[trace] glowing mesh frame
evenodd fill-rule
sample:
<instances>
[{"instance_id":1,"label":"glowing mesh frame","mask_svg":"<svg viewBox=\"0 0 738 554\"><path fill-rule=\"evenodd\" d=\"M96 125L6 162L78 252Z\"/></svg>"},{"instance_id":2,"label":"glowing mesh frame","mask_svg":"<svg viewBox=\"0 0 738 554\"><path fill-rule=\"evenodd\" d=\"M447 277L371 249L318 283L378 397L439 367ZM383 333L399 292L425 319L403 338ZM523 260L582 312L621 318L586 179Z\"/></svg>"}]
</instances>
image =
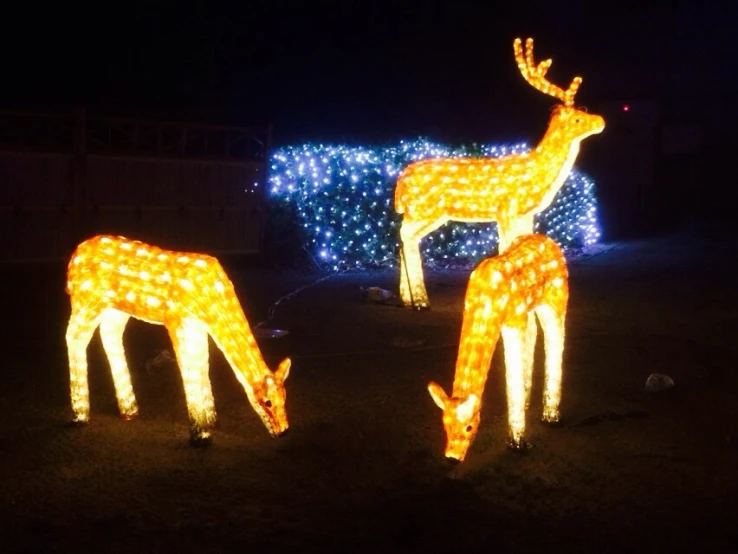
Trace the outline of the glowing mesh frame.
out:
<instances>
[{"instance_id":1,"label":"glowing mesh frame","mask_svg":"<svg viewBox=\"0 0 738 554\"><path fill-rule=\"evenodd\" d=\"M552 239L536 234L518 237L504 254L483 260L471 274L466 293L460 343L451 398L436 382L429 383L428 389L436 405L443 410L443 423L447 438L445 452L447 459L462 461L479 428L482 396L495 347L501 335L504 342L510 446L515 449L525 449L525 412L529 405L537 330L536 315L543 331L545 351L545 381L543 397L543 421L558 422L561 396L562 364L565 334L565 322L568 299L568 275L566 261L561 250Z\"/></svg>"},{"instance_id":2,"label":"glowing mesh frame","mask_svg":"<svg viewBox=\"0 0 738 554\"><path fill-rule=\"evenodd\" d=\"M216 414L209 376L208 334L223 353L245 391L251 404L272 436L279 436L288 429L285 407L286 395L284 386L291 364L289 357L282 361L274 373L266 366L231 282L217 259L203 254L170 251L123 237L99 235L81 243L72 255L68 266L66 290L70 297L72 309L66 334L70 373L70 391L74 422L86 423L90 418L87 347L98 325L106 356L109 361L121 416L128 419L137 415L138 409L123 345L123 332L130 317L165 326L169 332L182 377L189 415L192 442L209 441Z\"/></svg>"},{"instance_id":3,"label":"glowing mesh frame","mask_svg":"<svg viewBox=\"0 0 738 554\"><path fill-rule=\"evenodd\" d=\"M398 178L395 193L394 210L403 217L400 233L401 245L400 268L400 294L404 305L420 309L430 307L425 286L419 244L421 239L450 220L466 222L498 222L499 252L504 252L516 237L534 232L534 216L548 208L572 169L579 151L581 141L590 135L602 132L605 125L603 117L574 108L574 97L582 81L581 77L575 77L566 91L548 82L545 75L552 62L549 58L536 66L533 56L533 38L527 39L524 53L521 39L514 40L515 58L521 73L527 82L536 89L563 102L555 110L543 139L532 151L498 158L469 159L443 158L424 160L409 165Z\"/></svg>"}]
</instances>

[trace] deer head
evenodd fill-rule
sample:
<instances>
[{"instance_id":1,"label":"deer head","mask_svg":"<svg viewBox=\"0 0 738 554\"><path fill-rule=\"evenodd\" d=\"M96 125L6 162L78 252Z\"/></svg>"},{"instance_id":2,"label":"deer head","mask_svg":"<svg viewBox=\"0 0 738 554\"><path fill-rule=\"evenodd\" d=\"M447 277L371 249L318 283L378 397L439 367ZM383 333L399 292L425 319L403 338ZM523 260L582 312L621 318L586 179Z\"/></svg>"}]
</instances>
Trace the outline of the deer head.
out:
<instances>
[{"instance_id":1,"label":"deer head","mask_svg":"<svg viewBox=\"0 0 738 554\"><path fill-rule=\"evenodd\" d=\"M286 395L284 383L289 374L291 363L290 358L285 358L274 373L267 371L266 376L252 385L251 390L248 395L250 402L271 435L277 437L284 435L287 431L289 426L285 409Z\"/></svg>"},{"instance_id":2,"label":"deer head","mask_svg":"<svg viewBox=\"0 0 738 554\"><path fill-rule=\"evenodd\" d=\"M562 101L562 105L557 106L552 117L549 128L554 129L560 134L561 144L567 144L575 141L579 141L593 134L601 133L605 126L604 120L600 115L590 114L574 106L574 98L582 82L582 78L578 76L572 80L567 91L549 82L545 76L552 63L552 59L543 60L539 64L535 63L533 53L533 38L528 38L525 43L525 51L523 51L522 40L517 37L514 41L514 52L517 65L524 79L537 90Z\"/></svg>"},{"instance_id":3,"label":"deer head","mask_svg":"<svg viewBox=\"0 0 738 554\"><path fill-rule=\"evenodd\" d=\"M471 394L464 398L448 397L443 389L436 382L432 382L427 386L431 396L435 403L443 412L443 423L446 434L446 441L445 456L450 463L457 463L463 461L470 445L477 433L480 421L480 412L481 402L479 397L475 394Z\"/></svg>"}]
</instances>

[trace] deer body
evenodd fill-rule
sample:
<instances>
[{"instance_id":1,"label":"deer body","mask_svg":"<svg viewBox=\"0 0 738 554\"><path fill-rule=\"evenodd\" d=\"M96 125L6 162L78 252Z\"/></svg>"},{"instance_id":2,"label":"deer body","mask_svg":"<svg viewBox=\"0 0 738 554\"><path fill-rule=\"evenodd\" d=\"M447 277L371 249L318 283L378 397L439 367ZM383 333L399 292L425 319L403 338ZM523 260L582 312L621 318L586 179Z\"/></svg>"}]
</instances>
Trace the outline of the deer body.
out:
<instances>
[{"instance_id":1,"label":"deer body","mask_svg":"<svg viewBox=\"0 0 738 554\"><path fill-rule=\"evenodd\" d=\"M207 440L216 415L209 376L208 336L211 336L224 355L254 408L271 434L276 436L287 430L284 383L289 371L290 359L285 359L274 374L266 366L230 280L216 258L201 254L170 251L122 237L97 236L80 244L72 255L68 268L67 284L72 310L66 335L70 367L71 395L75 422L86 422L89 418L89 398L86 350L95 330L99 325L102 342L111 367L120 412L123 417L134 417L138 410L122 343L124 329L131 316L150 323L164 325L169 332L183 380L194 441Z\"/></svg>"},{"instance_id":2,"label":"deer body","mask_svg":"<svg viewBox=\"0 0 738 554\"><path fill-rule=\"evenodd\" d=\"M498 158L466 159L427 159L409 165L399 176L395 191L395 208L397 213L404 214L403 225L430 219L436 221L487 222L506 217L520 217L531 211L537 213L546 209L552 201L556 190L562 186L572 168L579 149L579 142L573 143L568 151L558 152L558 157L549 156L543 164L541 159L547 151L545 138L532 152ZM518 189L523 184L527 187L524 196Z\"/></svg>"},{"instance_id":3,"label":"deer body","mask_svg":"<svg viewBox=\"0 0 738 554\"><path fill-rule=\"evenodd\" d=\"M419 245L421 239L451 220L463 222L497 222L499 239L498 252L503 253L517 236L533 233L534 216L548 208L573 168L582 140L605 129L602 116L589 114L573 107L573 98L582 80L576 77L566 92L552 85L544 77L551 61L546 60L534 68L532 53L532 39L528 39L525 57L520 42L516 38L515 51L521 73L532 86L563 101L555 110L543 139L531 152L496 158L470 159L429 159L410 164L398 177L395 192L395 211L403 215L400 231L401 245L400 268L400 294L404 305L425 309L430 305L424 283Z\"/></svg>"},{"instance_id":4,"label":"deer body","mask_svg":"<svg viewBox=\"0 0 738 554\"><path fill-rule=\"evenodd\" d=\"M545 380L543 402L543 420L550 422L558 421L561 385L561 370L564 342L566 309L568 300L568 278L565 258L556 243L546 236L533 234L518 237L503 254L483 260L471 274L466 293L460 343L455 372L452 395L448 397L438 383L431 382L428 387L434 401L443 411L443 420L447 438L446 458L462 461L478 430L482 397L495 347L501 336L504 342L510 444L515 448L524 447L525 411L529 403L537 332L536 315L541 324L545 342Z\"/></svg>"}]
</instances>

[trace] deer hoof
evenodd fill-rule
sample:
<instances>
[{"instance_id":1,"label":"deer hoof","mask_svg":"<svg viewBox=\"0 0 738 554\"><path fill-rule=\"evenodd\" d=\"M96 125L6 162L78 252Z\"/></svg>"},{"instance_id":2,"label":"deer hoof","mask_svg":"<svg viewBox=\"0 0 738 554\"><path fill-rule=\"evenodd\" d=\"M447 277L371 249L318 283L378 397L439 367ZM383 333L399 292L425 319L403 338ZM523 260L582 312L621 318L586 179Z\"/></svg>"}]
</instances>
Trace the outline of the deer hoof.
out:
<instances>
[{"instance_id":1,"label":"deer hoof","mask_svg":"<svg viewBox=\"0 0 738 554\"><path fill-rule=\"evenodd\" d=\"M547 419L543 418L541 421L543 425L547 427L554 428L560 428L565 426L565 423L560 419L550 420L552 419Z\"/></svg>"},{"instance_id":2,"label":"deer hoof","mask_svg":"<svg viewBox=\"0 0 738 554\"><path fill-rule=\"evenodd\" d=\"M190 434L190 446L198 448L206 448L212 445L212 436L207 432L198 432Z\"/></svg>"},{"instance_id":3,"label":"deer hoof","mask_svg":"<svg viewBox=\"0 0 738 554\"><path fill-rule=\"evenodd\" d=\"M507 446L513 453L520 454L527 454L532 448L532 444L525 440L526 439L521 439L517 441L510 439Z\"/></svg>"}]
</instances>

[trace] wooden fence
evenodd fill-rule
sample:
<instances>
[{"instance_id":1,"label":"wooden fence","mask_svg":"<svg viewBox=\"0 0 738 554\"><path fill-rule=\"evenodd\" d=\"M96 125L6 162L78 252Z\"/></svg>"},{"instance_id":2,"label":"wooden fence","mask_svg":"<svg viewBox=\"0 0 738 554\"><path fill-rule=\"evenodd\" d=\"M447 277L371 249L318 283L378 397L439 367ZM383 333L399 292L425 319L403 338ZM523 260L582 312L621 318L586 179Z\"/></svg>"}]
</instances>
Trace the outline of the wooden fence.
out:
<instances>
[{"instance_id":1,"label":"wooden fence","mask_svg":"<svg viewBox=\"0 0 738 554\"><path fill-rule=\"evenodd\" d=\"M205 251L214 254L261 254L263 245L267 167L271 129L267 128L243 128L109 118L87 118L84 110L69 114L0 112L0 263L65 259L80 240L95 233L121 234L176 249Z\"/></svg>"}]
</instances>

